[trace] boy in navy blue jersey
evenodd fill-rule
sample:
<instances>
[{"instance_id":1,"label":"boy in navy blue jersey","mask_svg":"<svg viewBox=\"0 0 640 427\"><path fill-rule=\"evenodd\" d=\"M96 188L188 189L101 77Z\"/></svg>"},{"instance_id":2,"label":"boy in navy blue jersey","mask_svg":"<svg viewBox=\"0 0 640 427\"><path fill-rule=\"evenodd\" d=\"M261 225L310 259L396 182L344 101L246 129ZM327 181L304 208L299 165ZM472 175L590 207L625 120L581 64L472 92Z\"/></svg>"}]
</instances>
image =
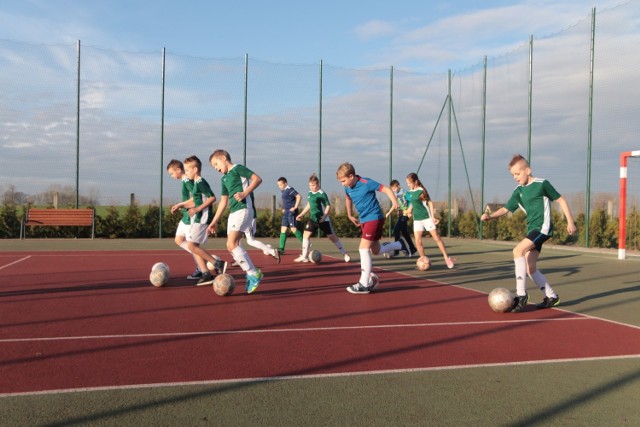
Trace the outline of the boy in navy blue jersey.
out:
<instances>
[{"instance_id":1,"label":"boy in navy blue jersey","mask_svg":"<svg viewBox=\"0 0 640 427\"><path fill-rule=\"evenodd\" d=\"M301 242L303 239L302 233L298 230L298 222L296 218L299 212L299 207L302 197L295 189L289 185L285 177L280 177L277 182L278 187L281 191L282 203L282 216L280 232L279 246L278 250L284 254L287 237L287 229L290 229Z\"/></svg>"}]
</instances>

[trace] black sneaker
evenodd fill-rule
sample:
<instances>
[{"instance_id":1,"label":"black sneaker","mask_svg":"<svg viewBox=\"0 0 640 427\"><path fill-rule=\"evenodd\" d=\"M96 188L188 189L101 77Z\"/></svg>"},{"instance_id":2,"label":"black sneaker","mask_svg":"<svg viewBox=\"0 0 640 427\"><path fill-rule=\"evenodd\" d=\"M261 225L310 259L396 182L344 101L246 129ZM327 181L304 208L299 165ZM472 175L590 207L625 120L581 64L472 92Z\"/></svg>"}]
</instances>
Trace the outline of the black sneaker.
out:
<instances>
[{"instance_id":1,"label":"black sneaker","mask_svg":"<svg viewBox=\"0 0 640 427\"><path fill-rule=\"evenodd\" d=\"M227 266L227 262L221 259L217 259L214 265L214 269L217 275L223 274L226 272Z\"/></svg>"},{"instance_id":2,"label":"black sneaker","mask_svg":"<svg viewBox=\"0 0 640 427\"><path fill-rule=\"evenodd\" d=\"M363 284L357 283L356 284L346 287L347 291L353 294L369 294L370 292L370 288L362 285Z\"/></svg>"},{"instance_id":3,"label":"black sneaker","mask_svg":"<svg viewBox=\"0 0 640 427\"><path fill-rule=\"evenodd\" d=\"M525 296L516 296L514 299L514 303L510 311L511 312L522 312L526 306L528 301L528 294L523 295Z\"/></svg>"},{"instance_id":4,"label":"black sneaker","mask_svg":"<svg viewBox=\"0 0 640 427\"><path fill-rule=\"evenodd\" d=\"M192 280L198 280L202 277L202 273L200 270L196 270L190 275L186 277L187 279Z\"/></svg>"},{"instance_id":5,"label":"black sneaker","mask_svg":"<svg viewBox=\"0 0 640 427\"><path fill-rule=\"evenodd\" d=\"M550 298L545 296L544 300L540 303L536 305L536 308L541 309L551 308L559 304L560 300L559 299L559 295L554 298Z\"/></svg>"},{"instance_id":6,"label":"black sneaker","mask_svg":"<svg viewBox=\"0 0 640 427\"><path fill-rule=\"evenodd\" d=\"M274 254L273 256L278 264L280 264L281 260L280 251L279 249L274 249Z\"/></svg>"},{"instance_id":7,"label":"black sneaker","mask_svg":"<svg viewBox=\"0 0 640 427\"><path fill-rule=\"evenodd\" d=\"M214 279L214 277L209 273L203 273L202 278L197 282L197 286L210 285L213 283Z\"/></svg>"}]
</instances>

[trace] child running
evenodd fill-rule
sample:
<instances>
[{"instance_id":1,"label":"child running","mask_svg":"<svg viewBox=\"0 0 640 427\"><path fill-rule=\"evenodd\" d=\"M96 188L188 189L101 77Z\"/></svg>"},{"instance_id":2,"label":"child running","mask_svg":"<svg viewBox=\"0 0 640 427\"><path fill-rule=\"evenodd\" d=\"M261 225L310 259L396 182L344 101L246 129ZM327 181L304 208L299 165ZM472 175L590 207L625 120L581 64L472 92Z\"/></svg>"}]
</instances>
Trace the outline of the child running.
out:
<instances>
[{"instance_id":1,"label":"child running","mask_svg":"<svg viewBox=\"0 0 640 427\"><path fill-rule=\"evenodd\" d=\"M407 255L408 249L402 240L380 245L385 218L375 192L383 192L389 199L392 205L391 209L394 210L398 208L396 197L390 188L374 180L356 175L355 168L351 163L342 163L335 174L337 178L345 189L345 204L347 215L350 221L361 228L362 234L359 249L361 268L361 275L357 283L346 288L351 294L367 294L375 290L377 286L377 280L372 280L372 254L376 255L400 249ZM353 217L353 205L355 205L359 218Z\"/></svg>"},{"instance_id":2,"label":"child running","mask_svg":"<svg viewBox=\"0 0 640 427\"><path fill-rule=\"evenodd\" d=\"M416 246L420 257L425 257L424 248L422 242L423 232L428 231L431 235L442 253L446 264L449 269L454 268L454 262L448 255L444 243L438 233L436 225L440 221L433 216L433 203L425 187L421 182L416 173L409 173L406 180L409 190L409 206L407 211L409 216L413 216L413 227Z\"/></svg>"},{"instance_id":3,"label":"child running","mask_svg":"<svg viewBox=\"0 0 640 427\"><path fill-rule=\"evenodd\" d=\"M293 262L308 262L308 258L309 250L311 245L310 240L311 236L319 229L323 231L328 239L339 249L344 258L344 262L350 262L351 258L339 239L335 234L332 227L329 216L331 208L330 202L328 196L320 187L320 181L315 173L309 177L309 186L310 190L308 194L307 204L300 214L295 219L300 222L307 212L310 212L310 217L305 226L302 243L302 254Z\"/></svg>"},{"instance_id":4,"label":"child running","mask_svg":"<svg viewBox=\"0 0 640 427\"><path fill-rule=\"evenodd\" d=\"M484 213L481 217L482 222L498 218L509 212L513 212L519 208L523 210L527 217L527 235L513 250L516 281L516 297L511 312L522 312L528 303L528 295L526 291L526 273L545 295L543 301L535 306L540 309L550 308L559 304L559 297L550 285L545 277L537 268L537 261L541 251L543 243L552 236L553 230L551 219L551 201L557 201L561 208L567 221L567 231L572 236L577 230L572 215L566 201L546 179L532 177L528 161L523 156L516 154L509 163L509 171L518 184L511 197L503 207L490 214Z\"/></svg>"},{"instance_id":5,"label":"child running","mask_svg":"<svg viewBox=\"0 0 640 427\"><path fill-rule=\"evenodd\" d=\"M213 168L222 174L221 182L222 186L220 201L214 217L207 230L214 234L217 230L217 224L228 205L230 209L227 225L227 248L236 262L246 274L246 293L254 293L263 277L261 270L255 267L250 257L240 243L244 232L251 237L254 232L253 226L254 214L254 198L253 191L261 184L262 180L259 176L245 166L232 163L230 154L224 150L218 149L211 154L209 161ZM274 256L278 262L280 257L277 248L273 248L275 252Z\"/></svg>"}]
</instances>

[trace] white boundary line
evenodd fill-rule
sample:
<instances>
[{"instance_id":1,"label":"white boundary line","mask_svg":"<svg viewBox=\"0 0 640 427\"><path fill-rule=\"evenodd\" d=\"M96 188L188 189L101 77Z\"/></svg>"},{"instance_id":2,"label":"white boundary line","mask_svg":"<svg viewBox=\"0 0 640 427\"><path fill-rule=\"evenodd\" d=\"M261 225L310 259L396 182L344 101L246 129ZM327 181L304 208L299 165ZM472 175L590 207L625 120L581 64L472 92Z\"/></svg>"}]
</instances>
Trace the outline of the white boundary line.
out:
<instances>
[{"instance_id":1,"label":"white boundary line","mask_svg":"<svg viewBox=\"0 0 640 427\"><path fill-rule=\"evenodd\" d=\"M419 373L435 371L467 369L474 368L487 368L511 366L523 366L554 363L567 363L601 361L633 359L640 359L640 354L631 354L633 355L556 359L514 362L461 365L442 366L419 368L380 370L338 373L282 376L246 378L219 380L139 384L134 384L118 386L88 387L84 388L62 389L31 392L7 393L0 393L0 398L9 397L43 395L120 390L131 390L147 388L219 385L227 384L295 380L299 380L350 377L374 375Z\"/></svg>"},{"instance_id":2,"label":"white boundary line","mask_svg":"<svg viewBox=\"0 0 640 427\"><path fill-rule=\"evenodd\" d=\"M573 318L551 319L535 319L513 320L507 321L501 320L491 321L457 322L428 323L410 324L367 325L306 328L268 329L238 330L205 331L189 332L133 334L107 335L85 336L72 336L29 338L14 338L0 339L0 343L36 342L45 341L59 341L113 339L136 338L177 337L216 335L231 335L254 334L308 332L376 329L433 327L452 326L486 325L495 324L531 323L548 322L588 320L599 320L576 316Z\"/></svg>"},{"instance_id":3,"label":"white boundary line","mask_svg":"<svg viewBox=\"0 0 640 427\"><path fill-rule=\"evenodd\" d=\"M1 270L8 267L18 263L26 260L32 257L32 255L30 255L5 265L0 266L0 270Z\"/></svg>"}]
</instances>

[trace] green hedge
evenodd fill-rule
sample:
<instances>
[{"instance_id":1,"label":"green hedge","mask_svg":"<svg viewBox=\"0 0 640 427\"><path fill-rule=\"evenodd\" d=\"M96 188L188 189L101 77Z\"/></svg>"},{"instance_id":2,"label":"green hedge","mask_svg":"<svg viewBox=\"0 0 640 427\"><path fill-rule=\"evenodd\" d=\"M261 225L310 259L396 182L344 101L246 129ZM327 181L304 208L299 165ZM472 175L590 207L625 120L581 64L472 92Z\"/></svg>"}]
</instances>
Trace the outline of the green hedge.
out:
<instances>
[{"instance_id":1,"label":"green hedge","mask_svg":"<svg viewBox=\"0 0 640 427\"><path fill-rule=\"evenodd\" d=\"M116 207L100 208L96 216L96 238L153 238L159 236L159 207L154 205L143 208L136 205L126 207ZM518 210L514 215L502 217L498 220L483 223L483 238L492 240L519 241L525 235L526 225L526 216ZM589 227L590 247L618 248L618 219L608 217L606 210L600 209L592 213ZM583 213L575 219L579 234L572 236L568 235L563 215L557 211L553 211L554 235L549 241L554 244L585 246L585 217ZM87 227L64 227L41 226L28 228L27 235L31 238L90 238L91 230ZM18 238L20 233L20 222L27 207L8 205L0 207L0 238ZM451 220L451 237L478 238L479 214L469 211ZM279 237L281 216L279 212L274 216L267 210L258 213L257 226L257 237ZM640 212L633 207L627 221L627 250L640 250ZM361 237L359 228L353 225L345 215L335 215L331 219L335 233L340 237L348 238ZM162 237L170 237L174 235L181 214L177 212L172 214L165 208L162 218ZM449 225L446 212L442 211L438 214L441 219L437 226L440 236L448 236ZM218 236L226 236L227 212L219 223ZM391 221L386 221L383 236L389 236L389 227L395 223L396 218L392 216Z\"/></svg>"}]
</instances>

